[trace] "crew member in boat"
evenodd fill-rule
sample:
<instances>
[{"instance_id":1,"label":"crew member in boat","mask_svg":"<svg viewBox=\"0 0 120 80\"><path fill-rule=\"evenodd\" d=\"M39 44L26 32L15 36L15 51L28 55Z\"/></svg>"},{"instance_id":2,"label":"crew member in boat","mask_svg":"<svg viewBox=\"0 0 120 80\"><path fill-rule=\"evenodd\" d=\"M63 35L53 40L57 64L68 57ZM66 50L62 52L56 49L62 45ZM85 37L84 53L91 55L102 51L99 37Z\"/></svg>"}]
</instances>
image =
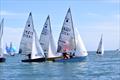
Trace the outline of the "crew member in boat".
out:
<instances>
[{"instance_id":1,"label":"crew member in boat","mask_svg":"<svg viewBox=\"0 0 120 80\"><path fill-rule=\"evenodd\" d=\"M75 53L70 52L70 58L73 58L75 55Z\"/></svg>"},{"instance_id":2,"label":"crew member in boat","mask_svg":"<svg viewBox=\"0 0 120 80\"><path fill-rule=\"evenodd\" d=\"M70 57L70 56L66 51L65 49L63 53L63 58L65 59L69 59Z\"/></svg>"},{"instance_id":3,"label":"crew member in boat","mask_svg":"<svg viewBox=\"0 0 120 80\"><path fill-rule=\"evenodd\" d=\"M30 53L27 55L29 60L30 58L31 60L31 53Z\"/></svg>"}]
</instances>

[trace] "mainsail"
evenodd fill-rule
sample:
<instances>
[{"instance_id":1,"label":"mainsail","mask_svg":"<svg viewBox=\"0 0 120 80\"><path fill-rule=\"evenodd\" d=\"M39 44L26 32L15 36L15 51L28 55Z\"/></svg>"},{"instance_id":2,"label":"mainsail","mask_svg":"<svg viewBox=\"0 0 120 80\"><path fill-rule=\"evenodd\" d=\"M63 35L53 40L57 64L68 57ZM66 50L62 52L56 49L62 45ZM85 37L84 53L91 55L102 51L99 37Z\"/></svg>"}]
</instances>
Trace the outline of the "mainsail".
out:
<instances>
[{"instance_id":1,"label":"mainsail","mask_svg":"<svg viewBox=\"0 0 120 80\"><path fill-rule=\"evenodd\" d=\"M4 22L4 20L3 18L0 24L0 57L3 57L2 45L1 47L2 44L1 43L3 32L3 28L4 24L3 26Z\"/></svg>"},{"instance_id":2,"label":"mainsail","mask_svg":"<svg viewBox=\"0 0 120 80\"><path fill-rule=\"evenodd\" d=\"M46 21L43 27L40 37L39 41L41 46L43 50L45 55L47 56L48 52L49 44L49 39L50 29L50 25L49 16L48 16Z\"/></svg>"},{"instance_id":3,"label":"mainsail","mask_svg":"<svg viewBox=\"0 0 120 80\"><path fill-rule=\"evenodd\" d=\"M56 52L56 46L55 46L53 37L51 27L50 21L50 17L48 16L44 25L40 36L40 40L39 41L42 48L46 57L49 58L55 57L56 55L55 56Z\"/></svg>"},{"instance_id":4,"label":"mainsail","mask_svg":"<svg viewBox=\"0 0 120 80\"><path fill-rule=\"evenodd\" d=\"M73 24L71 12L70 7L69 9L65 17L65 18L62 28L58 42L58 45L57 52L62 53L66 51L69 52L70 51L74 51L76 48L75 42L75 38Z\"/></svg>"},{"instance_id":5,"label":"mainsail","mask_svg":"<svg viewBox=\"0 0 120 80\"><path fill-rule=\"evenodd\" d=\"M21 41L20 46L19 53L24 54L26 55L31 54L31 59L43 58L44 57L43 52L39 43L39 42L36 32L34 28L32 16L32 14L30 13L25 27Z\"/></svg>"},{"instance_id":6,"label":"mainsail","mask_svg":"<svg viewBox=\"0 0 120 80\"><path fill-rule=\"evenodd\" d=\"M19 53L24 54L28 54L32 52L32 48L33 36L34 30L33 32L34 28L32 16L32 14L30 13L27 21L26 24L22 37L20 44L19 51Z\"/></svg>"},{"instance_id":7,"label":"mainsail","mask_svg":"<svg viewBox=\"0 0 120 80\"><path fill-rule=\"evenodd\" d=\"M66 15L62 28L58 42L58 45L57 52L63 53L64 52L69 52L71 55L71 53L76 55L74 56L87 56L88 54L86 49L81 38L79 33L77 29L75 27L75 31L73 25L72 17L70 9L70 7Z\"/></svg>"},{"instance_id":8,"label":"mainsail","mask_svg":"<svg viewBox=\"0 0 120 80\"><path fill-rule=\"evenodd\" d=\"M98 48L96 53L100 54L104 54L103 45L103 35L101 35L101 38L99 43Z\"/></svg>"}]
</instances>

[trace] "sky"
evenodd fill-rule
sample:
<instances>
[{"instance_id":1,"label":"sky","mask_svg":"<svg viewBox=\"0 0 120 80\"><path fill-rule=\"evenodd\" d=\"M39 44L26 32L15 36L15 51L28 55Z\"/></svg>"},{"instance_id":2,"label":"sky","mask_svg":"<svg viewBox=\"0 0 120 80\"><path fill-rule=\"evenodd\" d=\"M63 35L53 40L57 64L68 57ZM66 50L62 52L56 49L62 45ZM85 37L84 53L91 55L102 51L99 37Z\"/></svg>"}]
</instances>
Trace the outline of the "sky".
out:
<instances>
[{"instance_id":1,"label":"sky","mask_svg":"<svg viewBox=\"0 0 120 80\"><path fill-rule=\"evenodd\" d=\"M77 28L85 45L88 51L98 50L97 49L100 39L101 34L103 34L104 49L107 50L114 50L118 48L120 44L119 42L120 40L120 15L120 0L0 0L0 22L4 17L4 31L2 41L2 45L4 49L5 47L5 45L11 43L9 42L13 42L13 45L18 49L22 35L28 16L30 12L32 12L33 18L34 26L37 32L38 37L39 37L45 21L48 15L50 15L50 16L52 31L55 40L56 46L57 44L58 38L61 30L66 13L69 7L71 9L73 21L74 26Z\"/></svg>"}]
</instances>

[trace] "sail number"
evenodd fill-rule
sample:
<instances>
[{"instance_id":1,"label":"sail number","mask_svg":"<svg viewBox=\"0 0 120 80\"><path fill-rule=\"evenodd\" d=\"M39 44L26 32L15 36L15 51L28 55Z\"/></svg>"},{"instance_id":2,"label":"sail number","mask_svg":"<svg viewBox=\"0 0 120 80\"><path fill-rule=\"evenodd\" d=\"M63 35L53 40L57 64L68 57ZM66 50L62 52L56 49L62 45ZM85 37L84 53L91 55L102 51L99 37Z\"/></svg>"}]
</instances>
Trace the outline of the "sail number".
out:
<instances>
[{"instance_id":1,"label":"sail number","mask_svg":"<svg viewBox=\"0 0 120 80\"><path fill-rule=\"evenodd\" d=\"M48 34L48 30L45 28L43 28L43 30L41 34L46 35Z\"/></svg>"},{"instance_id":2,"label":"sail number","mask_svg":"<svg viewBox=\"0 0 120 80\"><path fill-rule=\"evenodd\" d=\"M63 30L69 32L71 31L71 29L67 27L63 27Z\"/></svg>"},{"instance_id":3,"label":"sail number","mask_svg":"<svg viewBox=\"0 0 120 80\"><path fill-rule=\"evenodd\" d=\"M32 38L33 32L25 30L23 36L28 38Z\"/></svg>"},{"instance_id":4,"label":"sail number","mask_svg":"<svg viewBox=\"0 0 120 80\"><path fill-rule=\"evenodd\" d=\"M61 33L65 35L70 35L70 33L68 33L72 30L71 29L67 27L63 27L63 28Z\"/></svg>"}]
</instances>

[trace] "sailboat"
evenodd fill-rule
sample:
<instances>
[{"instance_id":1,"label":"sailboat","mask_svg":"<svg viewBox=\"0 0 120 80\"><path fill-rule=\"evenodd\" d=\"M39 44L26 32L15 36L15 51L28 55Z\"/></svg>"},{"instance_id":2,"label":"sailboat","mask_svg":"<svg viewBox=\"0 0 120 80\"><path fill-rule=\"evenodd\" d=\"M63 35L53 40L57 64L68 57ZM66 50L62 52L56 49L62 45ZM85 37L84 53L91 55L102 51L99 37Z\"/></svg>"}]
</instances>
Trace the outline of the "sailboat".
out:
<instances>
[{"instance_id":1,"label":"sailboat","mask_svg":"<svg viewBox=\"0 0 120 80\"><path fill-rule=\"evenodd\" d=\"M13 46L11 41L10 46L9 45L8 47L6 43L6 49L7 54L12 55L10 56L14 56L16 54L16 50Z\"/></svg>"},{"instance_id":2,"label":"sailboat","mask_svg":"<svg viewBox=\"0 0 120 80\"><path fill-rule=\"evenodd\" d=\"M4 20L3 18L0 25L0 62L5 62L6 59L5 58L3 54L3 50L2 49L1 44L2 40L1 42L3 33L3 28L4 24L3 26Z\"/></svg>"},{"instance_id":3,"label":"sailboat","mask_svg":"<svg viewBox=\"0 0 120 80\"><path fill-rule=\"evenodd\" d=\"M39 41L42 48L44 52L44 54L46 58L46 60L51 61L52 61L56 58L59 58L60 56L56 54L57 51L54 41L51 28L50 17L48 16L43 27L42 32L41 32Z\"/></svg>"},{"instance_id":4,"label":"sailboat","mask_svg":"<svg viewBox=\"0 0 120 80\"><path fill-rule=\"evenodd\" d=\"M118 48L117 50L116 48L116 53L120 53L120 48Z\"/></svg>"},{"instance_id":5,"label":"sailboat","mask_svg":"<svg viewBox=\"0 0 120 80\"><path fill-rule=\"evenodd\" d=\"M96 52L98 54L104 55L102 54L104 54L103 43L103 35L101 35L101 38L99 43L98 48Z\"/></svg>"},{"instance_id":6,"label":"sailboat","mask_svg":"<svg viewBox=\"0 0 120 80\"><path fill-rule=\"evenodd\" d=\"M30 13L27 21L26 24L22 37L20 44L19 51L20 54L25 55L25 57L29 57L26 59L22 60L22 62L44 62L45 60L43 52L41 46L40 46L36 31L35 31L32 17L32 14Z\"/></svg>"},{"instance_id":7,"label":"sailboat","mask_svg":"<svg viewBox=\"0 0 120 80\"><path fill-rule=\"evenodd\" d=\"M70 54L68 55L72 55L72 57L67 59L61 58L62 59L57 59L54 61L59 62L77 62L84 61L86 58L88 54L83 42L81 38L79 33L75 27L73 27L73 24L71 12L70 8L69 8L65 17L65 18L62 28L61 32L59 37L58 44L57 52L60 53L64 53L66 52Z\"/></svg>"}]
</instances>

